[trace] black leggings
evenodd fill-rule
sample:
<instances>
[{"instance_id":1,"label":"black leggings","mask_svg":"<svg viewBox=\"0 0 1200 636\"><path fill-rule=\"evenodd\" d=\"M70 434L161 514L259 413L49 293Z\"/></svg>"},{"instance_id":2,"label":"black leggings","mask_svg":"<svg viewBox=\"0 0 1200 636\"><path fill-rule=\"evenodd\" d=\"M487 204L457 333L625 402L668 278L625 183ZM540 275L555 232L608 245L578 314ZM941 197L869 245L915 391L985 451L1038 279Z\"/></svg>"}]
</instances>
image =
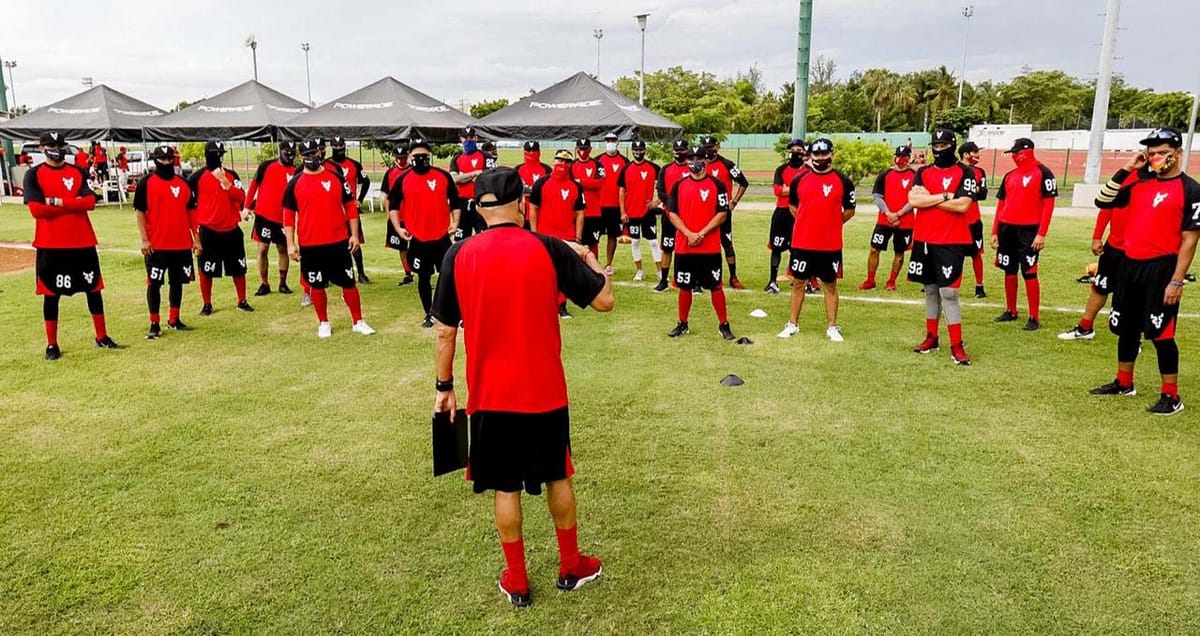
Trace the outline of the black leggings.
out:
<instances>
[{"instance_id":1,"label":"black leggings","mask_svg":"<svg viewBox=\"0 0 1200 636\"><path fill-rule=\"evenodd\" d=\"M432 279L432 272L423 272L418 274L417 286L419 297L426 315L430 315L432 302L433 290L431 281Z\"/></svg>"},{"instance_id":2,"label":"black leggings","mask_svg":"<svg viewBox=\"0 0 1200 636\"><path fill-rule=\"evenodd\" d=\"M57 321L59 318L59 312L60 296L43 296L43 318L47 321ZM88 309L92 315L99 315L104 313L103 300L100 291L86 293Z\"/></svg>"},{"instance_id":3,"label":"black leggings","mask_svg":"<svg viewBox=\"0 0 1200 636\"><path fill-rule=\"evenodd\" d=\"M1174 375L1179 373L1179 349L1174 338L1170 339L1152 341L1156 349L1159 371L1163 375ZM1140 335L1120 335L1118 341L1118 362L1123 363L1131 363L1136 361L1140 350L1141 340Z\"/></svg>"},{"instance_id":4,"label":"black leggings","mask_svg":"<svg viewBox=\"0 0 1200 636\"><path fill-rule=\"evenodd\" d=\"M158 282L152 282L148 284L146 293L148 308L151 313L159 313L161 302L161 289L162 283ZM168 286L168 298L169 306L173 308L177 308L181 306L183 290L182 283L171 281Z\"/></svg>"}]
</instances>

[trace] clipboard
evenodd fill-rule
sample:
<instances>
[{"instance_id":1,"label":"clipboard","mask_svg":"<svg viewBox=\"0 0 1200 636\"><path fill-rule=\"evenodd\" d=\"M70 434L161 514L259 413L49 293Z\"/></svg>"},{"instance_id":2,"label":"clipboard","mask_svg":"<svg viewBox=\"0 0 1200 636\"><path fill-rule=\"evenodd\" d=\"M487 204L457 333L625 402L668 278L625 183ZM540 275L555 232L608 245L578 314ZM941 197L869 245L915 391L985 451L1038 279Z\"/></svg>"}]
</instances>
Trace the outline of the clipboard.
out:
<instances>
[{"instance_id":1,"label":"clipboard","mask_svg":"<svg viewBox=\"0 0 1200 636\"><path fill-rule=\"evenodd\" d=\"M433 473L434 477L460 470L467 466L468 452L468 433L469 423L465 409L457 409L452 420L449 412L434 413L432 419L432 435Z\"/></svg>"}]
</instances>

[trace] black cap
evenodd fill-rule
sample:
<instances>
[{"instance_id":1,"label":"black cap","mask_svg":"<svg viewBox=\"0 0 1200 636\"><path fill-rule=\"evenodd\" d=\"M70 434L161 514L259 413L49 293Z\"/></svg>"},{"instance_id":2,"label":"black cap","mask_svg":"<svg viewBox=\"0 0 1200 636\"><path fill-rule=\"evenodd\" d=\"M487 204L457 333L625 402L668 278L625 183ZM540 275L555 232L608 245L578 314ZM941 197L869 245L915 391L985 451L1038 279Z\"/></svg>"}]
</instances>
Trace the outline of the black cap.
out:
<instances>
[{"instance_id":1,"label":"black cap","mask_svg":"<svg viewBox=\"0 0 1200 636\"><path fill-rule=\"evenodd\" d=\"M226 151L223 142L218 140L211 140L206 142L205 147L205 154L224 154Z\"/></svg>"},{"instance_id":2,"label":"black cap","mask_svg":"<svg viewBox=\"0 0 1200 636\"><path fill-rule=\"evenodd\" d=\"M515 169L508 167L498 167L484 172L475 180L476 200L479 207L497 207L520 200L524 193L524 183ZM489 194L493 195L496 200L485 202L480 199Z\"/></svg>"},{"instance_id":3,"label":"black cap","mask_svg":"<svg viewBox=\"0 0 1200 636\"><path fill-rule=\"evenodd\" d=\"M819 138L812 142L809 147L809 152L813 154L820 153L825 153L832 152L834 147L832 141L827 138Z\"/></svg>"},{"instance_id":4,"label":"black cap","mask_svg":"<svg viewBox=\"0 0 1200 636\"><path fill-rule=\"evenodd\" d=\"M540 143L535 140L529 140L524 143L523 148L525 152L531 152L540 151Z\"/></svg>"},{"instance_id":5,"label":"black cap","mask_svg":"<svg viewBox=\"0 0 1200 636\"><path fill-rule=\"evenodd\" d=\"M400 142L395 145L393 150L394 154L401 157L409 155L409 146L407 142Z\"/></svg>"},{"instance_id":6,"label":"black cap","mask_svg":"<svg viewBox=\"0 0 1200 636\"><path fill-rule=\"evenodd\" d=\"M894 155L896 157L910 157L912 152L911 146L904 145L900 145L895 148Z\"/></svg>"},{"instance_id":7,"label":"black cap","mask_svg":"<svg viewBox=\"0 0 1200 636\"><path fill-rule=\"evenodd\" d=\"M645 141L639 139L632 141L630 146L632 151L645 151L647 147Z\"/></svg>"},{"instance_id":8,"label":"black cap","mask_svg":"<svg viewBox=\"0 0 1200 636\"><path fill-rule=\"evenodd\" d=\"M323 145L320 138L308 138L303 141L300 146L300 153L301 155L317 152L321 152L323 149Z\"/></svg>"},{"instance_id":9,"label":"black cap","mask_svg":"<svg viewBox=\"0 0 1200 636\"><path fill-rule=\"evenodd\" d=\"M719 145L719 141L713 136L709 135L702 138L700 144L701 145L707 148L712 148Z\"/></svg>"},{"instance_id":10,"label":"black cap","mask_svg":"<svg viewBox=\"0 0 1200 636\"><path fill-rule=\"evenodd\" d=\"M346 146L346 140L341 136L334 136L330 141L330 149L344 149Z\"/></svg>"},{"instance_id":11,"label":"black cap","mask_svg":"<svg viewBox=\"0 0 1200 636\"><path fill-rule=\"evenodd\" d=\"M590 139L584 138L577 139L575 144L576 148L591 148L591 143Z\"/></svg>"},{"instance_id":12,"label":"black cap","mask_svg":"<svg viewBox=\"0 0 1200 636\"><path fill-rule=\"evenodd\" d=\"M170 146L164 144L157 146L151 151L150 155L153 160L164 159L173 160L174 156L174 152Z\"/></svg>"},{"instance_id":13,"label":"black cap","mask_svg":"<svg viewBox=\"0 0 1200 636\"><path fill-rule=\"evenodd\" d=\"M45 131L39 137L39 144L45 146L51 146L66 145L66 138L62 133L51 131Z\"/></svg>"},{"instance_id":14,"label":"black cap","mask_svg":"<svg viewBox=\"0 0 1200 636\"><path fill-rule=\"evenodd\" d=\"M1020 151L1034 149L1035 146L1033 141L1028 138L1017 138L1014 142L1011 148L1003 154L1015 153Z\"/></svg>"},{"instance_id":15,"label":"black cap","mask_svg":"<svg viewBox=\"0 0 1200 636\"><path fill-rule=\"evenodd\" d=\"M408 147L409 151L415 150L419 148L423 148L431 151L431 146L427 139L418 137L410 140Z\"/></svg>"},{"instance_id":16,"label":"black cap","mask_svg":"<svg viewBox=\"0 0 1200 636\"><path fill-rule=\"evenodd\" d=\"M803 139L797 138L793 138L788 141L787 148L799 147L807 151L808 145Z\"/></svg>"},{"instance_id":17,"label":"black cap","mask_svg":"<svg viewBox=\"0 0 1200 636\"><path fill-rule=\"evenodd\" d=\"M931 145L937 143L948 143L955 146L957 139L956 134L954 131L947 128L940 128L935 129L931 137Z\"/></svg>"},{"instance_id":18,"label":"black cap","mask_svg":"<svg viewBox=\"0 0 1200 636\"><path fill-rule=\"evenodd\" d=\"M702 146L696 146L692 147L689 147L687 154L688 158L704 158L708 156L707 149Z\"/></svg>"},{"instance_id":19,"label":"black cap","mask_svg":"<svg viewBox=\"0 0 1200 636\"><path fill-rule=\"evenodd\" d=\"M496 148L494 142L490 141L485 141L480 145L480 149L485 152L493 152Z\"/></svg>"},{"instance_id":20,"label":"black cap","mask_svg":"<svg viewBox=\"0 0 1200 636\"><path fill-rule=\"evenodd\" d=\"M976 143L972 141L967 141L962 144L959 148L958 152L961 157L967 153L974 152L978 152L980 149Z\"/></svg>"},{"instance_id":21,"label":"black cap","mask_svg":"<svg viewBox=\"0 0 1200 636\"><path fill-rule=\"evenodd\" d=\"M477 133L476 129L472 126L467 126L461 131L461 136L465 138L476 137Z\"/></svg>"},{"instance_id":22,"label":"black cap","mask_svg":"<svg viewBox=\"0 0 1200 636\"><path fill-rule=\"evenodd\" d=\"M604 135L604 141L619 141L619 136L614 132L610 131Z\"/></svg>"},{"instance_id":23,"label":"black cap","mask_svg":"<svg viewBox=\"0 0 1200 636\"><path fill-rule=\"evenodd\" d=\"M1154 130L1144 139L1139 142L1141 145L1150 146L1166 144L1173 148L1180 148L1183 144L1183 140L1181 135L1177 130L1170 128L1159 128Z\"/></svg>"},{"instance_id":24,"label":"black cap","mask_svg":"<svg viewBox=\"0 0 1200 636\"><path fill-rule=\"evenodd\" d=\"M279 143L279 151L286 151L296 152L296 146L295 142L289 141L283 141Z\"/></svg>"},{"instance_id":25,"label":"black cap","mask_svg":"<svg viewBox=\"0 0 1200 636\"><path fill-rule=\"evenodd\" d=\"M686 140L678 139L673 142L673 152L681 152L690 150L689 145Z\"/></svg>"}]
</instances>

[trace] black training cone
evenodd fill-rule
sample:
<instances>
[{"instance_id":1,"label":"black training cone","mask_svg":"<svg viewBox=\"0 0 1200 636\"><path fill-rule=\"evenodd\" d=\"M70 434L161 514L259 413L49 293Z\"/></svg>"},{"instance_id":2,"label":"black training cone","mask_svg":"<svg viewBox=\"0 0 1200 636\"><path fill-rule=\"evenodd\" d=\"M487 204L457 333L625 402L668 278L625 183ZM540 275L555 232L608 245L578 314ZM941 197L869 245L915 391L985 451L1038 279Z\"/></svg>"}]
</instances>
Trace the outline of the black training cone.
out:
<instances>
[{"instance_id":1,"label":"black training cone","mask_svg":"<svg viewBox=\"0 0 1200 636\"><path fill-rule=\"evenodd\" d=\"M739 377L735 375L731 374L724 377L720 382L722 385L731 387L736 386L740 386L744 384L744 381Z\"/></svg>"}]
</instances>

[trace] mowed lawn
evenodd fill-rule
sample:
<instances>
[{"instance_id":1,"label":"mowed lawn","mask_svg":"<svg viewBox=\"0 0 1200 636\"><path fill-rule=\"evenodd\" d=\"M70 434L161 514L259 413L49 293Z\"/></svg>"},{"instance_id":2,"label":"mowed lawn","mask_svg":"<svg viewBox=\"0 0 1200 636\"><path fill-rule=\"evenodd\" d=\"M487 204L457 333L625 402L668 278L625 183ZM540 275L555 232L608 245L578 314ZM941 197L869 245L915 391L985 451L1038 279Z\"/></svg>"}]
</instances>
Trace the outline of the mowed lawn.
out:
<instances>
[{"instance_id":1,"label":"mowed lawn","mask_svg":"<svg viewBox=\"0 0 1200 636\"><path fill-rule=\"evenodd\" d=\"M769 213L744 212L736 219L742 278L753 290L729 295L733 329L755 343L739 347L720 340L707 296L696 298L691 336L671 341L676 298L633 282L627 246L618 252L616 310L606 315L580 310L562 329L571 395L582 549L604 559L604 578L574 593L558 593L555 538L542 499L526 498L526 537L535 606L516 612L494 587L502 564L489 497L473 495L460 474L432 479L429 447L434 333L423 329L415 288L397 289L398 259L383 247L383 214L367 216L367 262L376 283L363 288L366 317L380 332L369 339L352 333L344 306L332 297L333 339L317 341L313 316L291 295L251 299L258 312L239 314L227 279L215 284L217 314L201 319L196 285L186 289L184 316L197 330L145 342L144 277L131 210L108 208L93 214L101 238L110 332L126 350L94 350L83 298L63 301L60 362L47 363L32 270L0 276L0 397L0 633L656 633L1185 633L1200 630L1200 453L1197 318L1181 321L1182 391L1190 410L1169 419L1145 414L1158 389L1153 347L1145 347L1135 398L1093 398L1086 390L1114 376L1115 339L1103 330L1093 342L1063 343L1054 334L1073 325L1077 314L1047 310L1038 334L991 322L1002 302L1002 279L988 267L989 300L966 308L965 335L975 366L953 367L947 350L925 357L910 352L924 332L921 305L843 301L844 345L825 341L820 297L809 297L798 336L786 342L773 337L786 320L786 296L767 297L765 237ZM1090 219L1055 220L1042 268L1047 306L1082 307L1087 287L1074 281L1087 261ZM918 288L858 293L872 219L864 214L847 225L846 296L919 302ZM33 223L21 206L0 207L0 241L29 241ZM729 372L745 378L745 386L725 389L718 381ZM1188 291L1183 311L1200 310Z\"/></svg>"}]
</instances>

